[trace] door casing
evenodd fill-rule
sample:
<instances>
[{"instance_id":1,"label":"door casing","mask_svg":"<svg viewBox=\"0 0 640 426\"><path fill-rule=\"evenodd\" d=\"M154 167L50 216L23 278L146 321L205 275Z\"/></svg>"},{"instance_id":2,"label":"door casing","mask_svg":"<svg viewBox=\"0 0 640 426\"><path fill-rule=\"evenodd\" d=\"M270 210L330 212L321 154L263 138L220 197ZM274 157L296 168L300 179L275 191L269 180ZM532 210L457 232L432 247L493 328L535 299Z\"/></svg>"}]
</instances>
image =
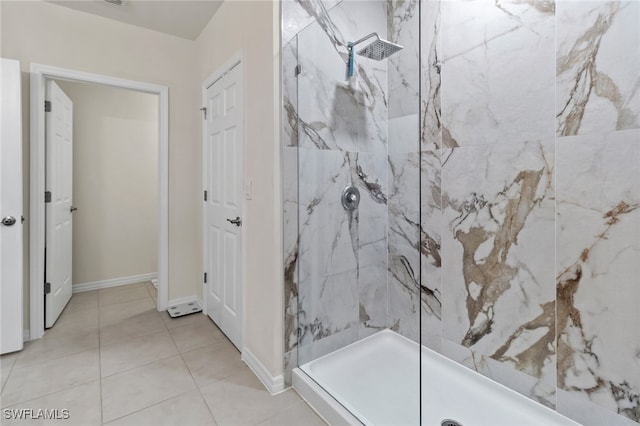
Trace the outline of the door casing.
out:
<instances>
[{"instance_id":1,"label":"door casing","mask_svg":"<svg viewBox=\"0 0 640 426\"><path fill-rule=\"evenodd\" d=\"M159 100L158 123L158 187L159 219L158 242L158 311L166 310L168 302L168 139L169 107L168 103L169 89L165 86L117 78L104 75L83 72L40 64L32 63L30 67L30 198L29 227L30 315L29 340L38 339L44 335L44 295L45 205L44 201L45 183L45 115L44 108L46 79L57 79L88 83L100 84L158 95Z\"/></svg>"}]
</instances>

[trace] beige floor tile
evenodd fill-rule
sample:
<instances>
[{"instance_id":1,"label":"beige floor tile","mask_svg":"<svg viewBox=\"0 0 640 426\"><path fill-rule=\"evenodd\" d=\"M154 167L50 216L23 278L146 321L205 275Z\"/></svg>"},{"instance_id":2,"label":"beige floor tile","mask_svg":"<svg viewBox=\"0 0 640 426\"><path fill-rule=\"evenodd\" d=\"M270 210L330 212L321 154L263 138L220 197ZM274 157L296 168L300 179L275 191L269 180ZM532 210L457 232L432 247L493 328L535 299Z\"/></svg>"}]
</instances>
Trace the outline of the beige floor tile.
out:
<instances>
[{"instance_id":1,"label":"beige floor tile","mask_svg":"<svg viewBox=\"0 0 640 426\"><path fill-rule=\"evenodd\" d=\"M113 421L107 424L110 426L165 426L188 425L192 426L209 425L215 426L216 424L206 404L198 391L192 391L182 395L159 403L150 407Z\"/></svg>"},{"instance_id":2,"label":"beige floor tile","mask_svg":"<svg viewBox=\"0 0 640 426\"><path fill-rule=\"evenodd\" d=\"M294 406L286 409L272 417L260 423L259 426L326 426L327 424L303 401Z\"/></svg>"},{"instance_id":3,"label":"beige floor tile","mask_svg":"<svg viewBox=\"0 0 640 426\"><path fill-rule=\"evenodd\" d=\"M22 352L15 352L7 354L0 356L0 375L1 379L0 386L0 390L2 390L14 366L17 359Z\"/></svg>"},{"instance_id":4,"label":"beige floor tile","mask_svg":"<svg viewBox=\"0 0 640 426\"><path fill-rule=\"evenodd\" d=\"M138 337L126 339L110 345L100 347L101 371L102 377L105 377L159 360L168 358L179 353L172 339L167 330L157 332Z\"/></svg>"},{"instance_id":5,"label":"beige floor tile","mask_svg":"<svg viewBox=\"0 0 640 426\"><path fill-rule=\"evenodd\" d=\"M72 294L71 299L65 308L63 313L70 313L88 309L97 309L98 305L98 290L93 290L91 291L81 292Z\"/></svg>"},{"instance_id":6,"label":"beige floor tile","mask_svg":"<svg viewBox=\"0 0 640 426\"><path fill-rule=\"evenodd\" d=\"M148 292L150 297L157 303L157 290L150 281L145 283L145 286Z\"/></svg>"},{"instance_id":7,"label":"beige floor tile","mask_svg":"<svg viewBox=\"0 0 640 426\"><path fill-rule=\"evenodd\" d=\"M203 387L216 381L237 373L248 368L240 359L240 352L226 339L222 339L214 343L192 351L183 354L183 358L193 377L198 387Z\"/></svg>"},{"instance_id":8,"label":"beige floor tile","mask_svg":"<svg viewBox=\"0 0 640 426\"><path fill-rule=\"evenodd\" d=\"M94 308L73 312L68 312L64 311L52 328L45 330L45 334L63 334L84 333L98 330L98 310Z\"/></svg>"},{"instance_id":9,"label":"beige floor tile","mask_svg":"<svg viewBox=\"0 0 640 426\"><path fill-rule=\"evenodd\" d=\"M216 382L201 389L202 394L210 409L218 425L254 425L271 417L301 402L301 398L292 390L273 396L269 394L262 384L251 371L246 371Z\"/></svg>"},{"instance_id":10,"label":"beige floor tile","mask_svg":"<svg viewBox=\"0 0 640 426\"><path fill-rule=\"evenodd\" d=\"M171 329L183 326L197 324L212 322L211 321L208 316L202 313L197 313L183 316L175 318L172 318L166 311L162 313L162 318L167 328L171 330Z\"/></svg>"},{"instance_id":11,"label":"beige floor tile","mask_svg":"<svg viewBox=\"0 0 640 426\"><path fill-rule=\"evenodd\" d=\"M161 318L161 313L154 309L151 309L129 318L125 321L120 322L100 328L100 343L102 346L114 344L124 339L141 336L166 329L165 325Z\"/></svg>"},{"instance_id":12,"label":"beige floor tile","mask_svg":"<svg viewBox=\"0 0 640 426\"><path fill-rule=\"evenodd\" d=\"M102 379L103 422L108 422L124 416L195 389L196 387L185 364L180 356L176 356L108 377Z\"/></svg>"},{"instance_id":13,"label":"beige floor tile","mask_svg":"<svg viewBox=\"0 0 640 426\"><path fill-rule=\"evenodd\" d=\"M36 420L24 420L6 419L6 411L3 410L3 416L2 425L47 425L82 426L101 425L101 419L100 380L97 380L92 382L48 395L44 397L25 402L8 408L11 409L23 409L34 410L35 414L39 410L57 410L54 415L56 414L61 417L66 413L62 410L67 410L68 418L64 419L54 419L46 420L42 419Z\"/></svg>"},{"instance_id":14,"label":"beige floor tile","mask_svg":"<svg viewBox=\"0 0 640 426\"><path fill-rule=\"evenodd\" d=\"M5 407L34 399L98 379L100 374L98 350L91 350L63 358L23 367L14 367L2 393L2 406Z\"/></svg>"},{"instance_id":15,"label":"beige floor tile","mask_svg":"<svg viewBox=\"0 0 640 426\"><path fill-rule=\"evenodd\" d=\"M156 306L150 298L146 298L112 305L103 306L99 308L100 328L120 323L124 323L142 313L150 311L156 311Z\"/></svg>"},{"instance_id":16,"label":"beige floor tile","mask_svg":"<svg viewBox=\"0 0 640 426\"><path fill-rule=\"evenodd\" d=\"M195 323L173 328L169 330L179 350L183 353L195 349L206 346L222 339L227 339L224 335L210 319L206 318L204 319L206 320Z\"/></svg>"},{"instance_id":17,"label":"beige floor tile","mask_svg":"<svg viewBox=\"0 0 640 426\"><path fill-rule=\"evenodd\" d=\"M99 344L98 334L96 330L86 331L80 331L76 333L68 333L60 332L58 328L54 327L48 331L43 338L27 342L16 363L16 367L22 367L65 357L74 354L98 348Z\"/></svg>"},{"instance_id":18,"label":"beige floor tile","mask_svg":"<svg viewBox=\"0 0 640 426\"><path fill-rule=\"evenodd\" d=\"M113 287L105 289L98 290L98 301L100 307L104 306L128 302L141 299L151 299L145 285L128 285L126 286Z\"/></svg>"}]
</instances>

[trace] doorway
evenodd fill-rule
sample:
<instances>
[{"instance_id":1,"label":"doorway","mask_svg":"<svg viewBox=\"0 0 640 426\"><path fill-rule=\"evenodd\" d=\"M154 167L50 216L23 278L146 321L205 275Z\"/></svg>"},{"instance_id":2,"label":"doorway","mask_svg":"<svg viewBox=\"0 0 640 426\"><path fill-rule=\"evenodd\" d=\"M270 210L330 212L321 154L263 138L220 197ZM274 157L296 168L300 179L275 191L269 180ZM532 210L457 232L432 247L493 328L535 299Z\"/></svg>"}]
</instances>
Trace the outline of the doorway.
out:
<instances>
[{"instance_id":1,"label":"doorway","mask_svg":"<svg viewBox=\"0 0 640 426\"><path fill-rule=\"evenodd\" d=\"M157 173L158 177L157 188L158 221L157 238L157 279L158 297L157 310L165 310L168 302L168 127L168 87L117 78L36 64L31 64L31 106L30 203L31 207L30 218L30 339L40 338L44 333L44 305L45 251L45 190L46 186L45 165L45 111L44 107L46 82L52 80L62 80L79 83L88 83L125 89L157 95L158 99L157 160Z\"/></svg>"}]
</instances>

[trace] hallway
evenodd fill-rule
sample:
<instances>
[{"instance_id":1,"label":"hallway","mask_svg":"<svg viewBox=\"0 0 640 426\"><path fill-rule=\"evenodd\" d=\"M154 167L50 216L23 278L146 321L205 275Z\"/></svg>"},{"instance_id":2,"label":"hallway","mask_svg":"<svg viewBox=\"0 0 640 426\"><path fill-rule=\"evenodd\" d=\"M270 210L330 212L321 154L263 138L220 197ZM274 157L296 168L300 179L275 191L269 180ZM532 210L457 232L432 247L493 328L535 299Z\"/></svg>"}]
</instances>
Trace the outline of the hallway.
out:
<instances>
[{"instance_id":1,"label":"hallway","mask_svg":"<svg viewBox=\"0 0 640 426\"><path fill-rule=\"evenodd\" d=\"M292 389L272 397L249 368L240 359L240 353L206 315L196 314L174 319L156 310L156 290L149 282L75 294L56 324L42 339L26 343L24 351L1 356L3 425L20 424L35 424L34 420L8 420L6 409L40 409L68 411L69 420L51 420L57 424L74 425L306 425L310 426L323 425L322 421Z\"/></svg>"}]
</instances>

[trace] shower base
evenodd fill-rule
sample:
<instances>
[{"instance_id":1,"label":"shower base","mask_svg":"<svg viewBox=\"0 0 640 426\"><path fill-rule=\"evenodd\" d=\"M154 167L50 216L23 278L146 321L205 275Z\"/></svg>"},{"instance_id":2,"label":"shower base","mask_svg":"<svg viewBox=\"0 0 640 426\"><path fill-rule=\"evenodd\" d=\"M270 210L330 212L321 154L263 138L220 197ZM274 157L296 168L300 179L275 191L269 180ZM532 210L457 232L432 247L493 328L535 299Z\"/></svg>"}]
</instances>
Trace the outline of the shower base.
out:
<instances>
[{"instance_id":1,"label":"shower base","mask_svg":"<svg viewBox=\"0 0 640 426\"><path fill-rule=\"evenodd\" d=\"M384 330L301 366L293 371L293 386L310 405L331 424L368 425L419 425L420 385L419 381L420 355L422 359L422 426L440 426L445 420L452 420L463 426L493 425L500 426L579 425L573 421L548 408L441 355L416 343L390 330Z\"/></svg>"}]
</instances>

